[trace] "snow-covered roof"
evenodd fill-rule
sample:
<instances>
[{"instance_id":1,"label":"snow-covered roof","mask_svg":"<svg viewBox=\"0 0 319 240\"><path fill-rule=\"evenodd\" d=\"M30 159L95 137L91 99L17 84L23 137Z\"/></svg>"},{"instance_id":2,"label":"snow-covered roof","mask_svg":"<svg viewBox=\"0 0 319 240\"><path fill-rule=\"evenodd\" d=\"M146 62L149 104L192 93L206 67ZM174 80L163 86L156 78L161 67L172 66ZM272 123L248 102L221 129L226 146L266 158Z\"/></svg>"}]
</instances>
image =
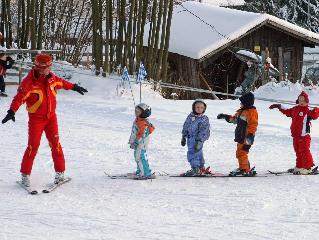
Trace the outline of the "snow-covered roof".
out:
<instances>
[{"instance_id":1,"label":"snow-covered roof","mask_svg":"<svg viewBox=\"0 0 319 240\"><path fill-rule=\"evenodd\" d=\"M220 7L198 2L189 1L175 7L173 12L169 47L169 51L175 53L195 59L201 59L221 50L245 35L250 30L263 25L267 24L283 30L313 44L319 44L319 34L314 33L305 29L273 16L266 14L255 13ZM146 25L144 43L147 47L148 29L149 25Z\"/></svg>"}]
</instances>

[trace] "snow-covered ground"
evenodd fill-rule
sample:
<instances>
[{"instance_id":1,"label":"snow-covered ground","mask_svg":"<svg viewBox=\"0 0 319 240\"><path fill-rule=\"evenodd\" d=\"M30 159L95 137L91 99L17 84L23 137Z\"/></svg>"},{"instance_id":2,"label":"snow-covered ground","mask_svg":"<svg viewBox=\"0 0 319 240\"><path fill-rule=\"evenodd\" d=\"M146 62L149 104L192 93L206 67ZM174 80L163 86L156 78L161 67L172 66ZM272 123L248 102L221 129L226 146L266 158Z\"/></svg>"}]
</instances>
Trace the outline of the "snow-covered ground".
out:
<instances>
[{"instance_id":1,"label":"snow-covered ground","mask_svg":"<svg viewBox=\"0 0 319 240\"><path fill-rule=\"evenodd\" d=\"M203 0L200 2L205 3L206 3L218 6L229 6L244 5L245 3L245 1L243 0Z\"/></svg>"},{"instance_id":2,"label":"snow-covered ground","mask_svg":"<svg viewBox=\"0 0 319 240\"><path fill-rule=\"evenodd\" d=\"M60 91L58 95L58 115L61 140L67 163L67 174L74 180L49 194L29 195L15 183L20 177L19 171L21 159L27 144L27 113L23 106L16 115L16 123L11 122L1 125L0 184L0 240L25 239L77 239L246 239L314 239L315 229L319 226L318 205L319 197L317 193L319 176L272 176L265 178L177 178L161 177L151 181L113 180L106 177L103 172L120 173L132 172L135 168L133 153L129 148L127 143L134 116L134 109L130 90L118 97L116 90L117 76L111 79L101 78L79 71L73 75L71 81L80 83L90 91L84 97L72 91ZM180 146L181 130L183 122L190 111L192 101L176 101L163 99L148 87L143 87L143 101L151 105L152 111L151 122L155 125L156 129L152 136L148 155L152 169L173 174L183 172L189 168L186 158L186 149ZM250 153L251 164L256 166L258 173L266 173L266 169L283 170L294 166L295 159L289 127L291 121L275 110L268 110L269 102L255 101L259 114L259 126L254 145ZM233 114L239 105L239 100L212 101L207 99L208 108L206 112L211 124L211 137L204 146L207 165L219 172L228 172L238 166L235 156L234 130L235 126L216 119L218 113ZM41 146L35 161L31 178L33 184L40 190L53 179L54 173L49 146L44 135ZM256 91L256 96L294 100L303 87L299 85L271 84ZM319 144L319 121L313 121L312 144L313 155L318 164ZM12 97L0 99L0 117L4 117L11 101ZM315 89L310 92L311 103L319 103L319 91ZM8 86L7 90L10 96L15 94L17 86ZM135 101L138 101L138 86L134 86Z\"/></svg>"}]
</instances>

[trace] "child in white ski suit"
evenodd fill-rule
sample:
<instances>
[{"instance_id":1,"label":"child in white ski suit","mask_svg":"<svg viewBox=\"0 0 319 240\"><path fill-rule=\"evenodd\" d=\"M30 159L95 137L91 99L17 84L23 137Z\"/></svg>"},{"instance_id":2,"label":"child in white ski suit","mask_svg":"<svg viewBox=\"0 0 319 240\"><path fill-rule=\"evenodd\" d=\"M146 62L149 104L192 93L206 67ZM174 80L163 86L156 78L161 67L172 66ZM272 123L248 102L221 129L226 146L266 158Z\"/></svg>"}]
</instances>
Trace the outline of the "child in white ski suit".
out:
<instances>
[{"instance_id":1,"label":"child in white ski suit","mask_svg":"<svg viewBox=\"0 0 319 240\"><path fill-rule=\"evenodd\" d=\"M147 118L151 115L151 109L147 104L141 103L136 106L135 110L135 114L136 118L133 124L130 138L129 140L130 148L134 150L134 157L137 164L136 176L148 178L152 174L149 165L147 157L147 149L149 142L150 138L150 134L155 130L154 126L149 122Z\"/></svg>"}]
</instances>

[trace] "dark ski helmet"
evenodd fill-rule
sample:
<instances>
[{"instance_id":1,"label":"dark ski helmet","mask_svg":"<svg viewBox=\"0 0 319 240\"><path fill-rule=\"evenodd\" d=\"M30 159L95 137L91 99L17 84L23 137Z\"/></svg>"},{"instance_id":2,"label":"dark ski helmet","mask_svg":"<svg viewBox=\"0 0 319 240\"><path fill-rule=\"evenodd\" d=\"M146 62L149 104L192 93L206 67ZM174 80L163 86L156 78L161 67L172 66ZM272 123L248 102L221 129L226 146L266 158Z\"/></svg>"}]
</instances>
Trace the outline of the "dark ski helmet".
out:
<instances>
[{"instance_id":1,"label":"dark ski helmet","mask_svg":"<svg viewBox=\"0 0 319 240\"><path fill-rule=\"evenodd\" d=\"M252 107L254 104L254 97L253 93L249 92L250 93L247 93L243 95L239 98L240 101L244 107Z\"/></svg>"},{"instance_id":2,"label":"dark ski helmet","mask_svg":"<svg viewBox=\"0 0 319 240\"><path fill-rule=\"evenodd\" d=\"M137 105L136 108L139 108L142 112L140 116L138 117L145 118L146 118L150 116L151 114L151 107L144 103L141 103Z\"/></svg>"},{"instance_id":3,"label":"dark ski helmet","mask_svg":"<svg viewBox=\"0 0 319 240\"><path fill-rule=\"evenodd\" d=\"M203 101L205 100L199 99L195 99L192 105L192 110L195 115L197 114L195 110L195 107L196 103L202 103L204 105L204 109L203 113L205 113L207 106L205 102Z\"/></svg>"}]
</instances>

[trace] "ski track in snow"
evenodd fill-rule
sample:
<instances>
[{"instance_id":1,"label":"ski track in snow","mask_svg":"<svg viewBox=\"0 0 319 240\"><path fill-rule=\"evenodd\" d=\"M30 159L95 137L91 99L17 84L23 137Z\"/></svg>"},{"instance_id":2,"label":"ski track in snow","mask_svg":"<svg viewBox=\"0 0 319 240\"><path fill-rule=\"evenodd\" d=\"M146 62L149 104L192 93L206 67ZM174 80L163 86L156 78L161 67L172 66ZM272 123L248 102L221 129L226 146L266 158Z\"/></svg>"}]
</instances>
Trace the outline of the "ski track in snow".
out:
<instances>
[{"instance_id":1,"label":"ski track in snow","mask_svg":"<svg viewBox=\"0 0 319 240\"><path fill-rule=\"evenodd\" d=\"M29 195L14 182L20 177L19 170L20 162L27 143L27 115L23 105L16 115L16 123L10 122L1 126L1 135L0 220L1 224L0 239L182 239L313 239L313 230L319 226L318 207L319 196L316 192L319 176L272 176L265 178L171 178L163 176L150 181L115 180L107 178L103 173L123 173L135 171L134 156L127 143L134 115L133 104L128 91L123 98L115 96L115 83L110 80L110 86L101 89L100 83L92 77L92 83L83 81L82 85L88 87L89 93L84 97L72 91L59 91L57 107L61 142L66 156L67 174L73 179L50 194ZM180 146L181 131L183 123L190 111L192 101L173 101L162 99L146 90L146 102L152 106L152 115L150 119L157 129L152 136L148 154L153 171L163 171L173 174L177 174L189 168L186 158L186 149ZM254 145L250 154L251 164L256 166L257 171L262 174L268 169L281 170L294 166L295 157L289 130L290 120L276 111L268 110L269 103L257 101L256 105L259 112L259 126ZM233 141L235 126L215 118L219 112L233 114L239 105L238 101L209 101L207 112L211 125L211 137L204 145L206 164L219 172L228 172L236 167L235 151L236 145ZM42 190L46 184L53 180L54 174L50 149L44 134L40 148L34 163L31 181L38 190ZM313 155L318 164L319 140L319 122L313 121L312 146ZM4 117L12 98L0 98L0 117ZM7 86L8 92L12 97L16 90L15 86ZM138 99L138 86L134 90L135 98Z\"/></svg>"}]
</instances>

